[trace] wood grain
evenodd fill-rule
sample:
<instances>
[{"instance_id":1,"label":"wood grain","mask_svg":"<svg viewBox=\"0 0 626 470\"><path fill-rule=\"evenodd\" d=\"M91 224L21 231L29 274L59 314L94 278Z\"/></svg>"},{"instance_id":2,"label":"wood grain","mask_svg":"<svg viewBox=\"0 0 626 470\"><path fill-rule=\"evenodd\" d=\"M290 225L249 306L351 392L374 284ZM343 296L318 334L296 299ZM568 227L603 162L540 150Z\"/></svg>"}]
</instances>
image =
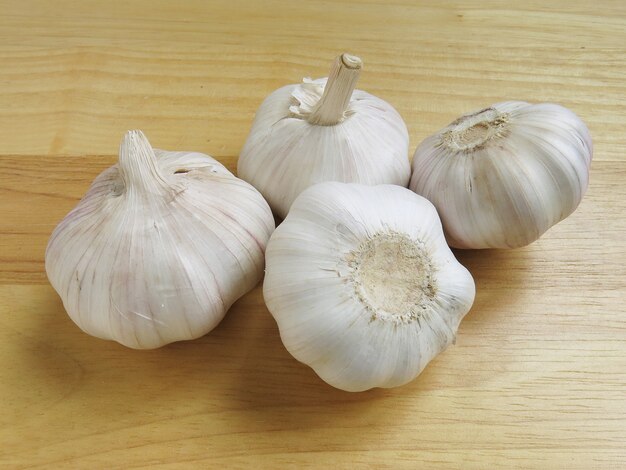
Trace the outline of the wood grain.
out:
<instances>
[{"instance_id":1,"label":"wood grain","mask_svg":"<svg viewBox=\"0 0 626 470\"><path fill-rule=\"evenodd\" d=\"M0 466L8 468L178 468L197 467L270 468L295 467L488 469L612 469L626 466L626 112L626 4L622 1L527 1L515 6L505 1L456 2L294 1L40 1L0 1L0 254ZM416 381L399 389L350 394L332 389L287 354L258 288L240 300L214 332L198 340L143 353L86 336L70 321L45 276L43 258L47 239L54 226L76 203L97 173L113 163L123 131L141 127L157 147L203 151L216 156L233 171L257 105L275 88L307 76L324 77L334 56L345 50L361 56L366 64L359 86L391 102L407 120L412 146L462 113L505 99L558 102L575 110L589 125L596 145L589 192L577 212L527 248L510 251L458 251L458 257L475 276L478 292L474 308L462 324L456 345L437 358Z\"/></svg>"}]
</instances>

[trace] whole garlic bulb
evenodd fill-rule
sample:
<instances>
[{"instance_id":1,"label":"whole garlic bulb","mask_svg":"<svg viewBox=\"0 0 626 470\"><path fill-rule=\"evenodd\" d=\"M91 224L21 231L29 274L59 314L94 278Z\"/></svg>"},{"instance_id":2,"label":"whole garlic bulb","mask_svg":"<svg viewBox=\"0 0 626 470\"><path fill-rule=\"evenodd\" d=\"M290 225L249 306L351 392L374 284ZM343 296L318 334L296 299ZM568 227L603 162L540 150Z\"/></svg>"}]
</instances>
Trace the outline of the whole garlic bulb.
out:
<instances>
[{"instance_id":1,"label":"whole garlic bulb","mask_svg":"<svg viewBox=\"0 0 626 470\"><path fill-rule=\"evenodd\" d=\"M153 150L141 131L128 131L121 144L118 164L102 172L79 203L54 230L46 251L46 271L51 284L59 294L71 319L88 334L104 339L110 339L132 348L155 348L174 341L198 338L217 326L233 302L253 288L263 277L265 246L275 225L269 206L253 187L232 175L225 167L211 157L200 153Z\"/></svg>"},{"instance_id":2,"label":"whole garlic bulb","mask_svg":"<svg viewBox=\"0 0 626 470\"><path fill-rule=\"evenodd\" d=\"M354 90L362 68L360 58L345 53L335 60L328 79L309 80L305 78L302 84L282 87L268 96L257 111L251 130L238 160L238 175L255 186L264 196L277 216L284 218L296 197L305 189L314 184L327 181L351 182L372 185L388 183L407 187L410 176L410 166L408 158L408 133L404 121L390 104L364 91Z\"/></svg>"},{"instance_id":3,"label":"whole garlic bulb","mask_svg":"<svg viewBox=\"0 0 626 470\"><path fill-rule=\"evenodd\" d=\"M413 171L410 186L412 190L429 199L436 207L441 217L448 242L457 248L512 248L524 246L536 240L552 226L570 215L580 203L588 185L589 169L592 157L592 141L587 127L572 111L555 104L533 104L517 101L509 101L463 116L422 142L416 150L412 164Z\"/></svg>"},{"instance_id":4,"label":"whole garlic bulb","mask_svg":"<svg viewBox=\"0 0 626 470\"><path fill-rule=\"evenodd\" d=\"M319 184L304 191L295 201L287 217L271 236L266 253L266 274L263 289L266 304L277 322L284 345L295 358L313 368L324 381L345 391L361 391L375 387L389 388L405 384L417 376L428 362L453 342L460 322L473 303L475 288L471 275L454 257L445 241L440 221L433 204L404 188L391 185L370 186L332 182Z\"/></svg>"}]
</instances>

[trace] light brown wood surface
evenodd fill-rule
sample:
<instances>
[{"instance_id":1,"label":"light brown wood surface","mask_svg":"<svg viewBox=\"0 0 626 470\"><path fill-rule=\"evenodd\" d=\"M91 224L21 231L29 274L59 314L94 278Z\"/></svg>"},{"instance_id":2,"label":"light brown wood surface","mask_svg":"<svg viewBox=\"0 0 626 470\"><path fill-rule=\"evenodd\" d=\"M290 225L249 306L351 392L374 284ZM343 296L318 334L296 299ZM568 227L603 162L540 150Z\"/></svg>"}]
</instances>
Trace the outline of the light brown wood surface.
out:
<instances>
[{"instance_id":1,"label":"light brown wood surface","mask_svg":"<svg viewBox=\"0 0 626 470\"><path fill-rule=\"evenodd\" d=\"M352 1L40 1L0 1L0 464L3 468L284 467L492 469L626 469L626 3L622 1L483 1L478 2ZM286 352L258 288L240 300L214 332L198 340L143 352L86 336L70 321L45 277L43 255L51 230L76 203L98 172L115 162L120 139L125 129L142 128L155 146L175 150L196 150L216 156L233 171L257 106L272 90L306 76L325 77L333 57L345 50L361 56L365 64L359 86L393 103L408 123L412 151L422 139L465 112L506 99L558 102L572 109L590 125L595 147L590 189L578 210L531 246L513 251L458 251L458 256L476 278L478 298L460 328L457 344L435 359L418 379L403 388L351 394L332 389Z\"/></svg>"}]
</instances>

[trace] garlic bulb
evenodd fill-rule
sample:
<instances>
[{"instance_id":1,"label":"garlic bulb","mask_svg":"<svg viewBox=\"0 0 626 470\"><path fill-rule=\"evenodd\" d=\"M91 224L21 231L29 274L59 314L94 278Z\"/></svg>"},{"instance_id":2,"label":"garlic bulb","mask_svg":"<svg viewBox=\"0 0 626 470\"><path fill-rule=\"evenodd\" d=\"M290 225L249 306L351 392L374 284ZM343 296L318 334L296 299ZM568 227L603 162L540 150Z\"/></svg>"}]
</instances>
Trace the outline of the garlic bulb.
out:
<instances>
[{"instance_id":1,"label":"garlic bulb","mask_svg":"<svg viewBox=\"0 0 626 470\"><path fill-rule=\"evenodd\" d=\"M265 246L274 227L274 221L269 207L260 194L249 184L235 177L215 159L199 153L173 152L153 149L141 131L129 131L121 144L118 164L106 170L97 177L84 197L53 231L46 252L46 271L51 284L59 294L70 317L82 330L96 337L113 340L132 348L155 348L174 341L197 338L214 328L234 301L253 288L263 276Z\"/></svg>"},{"instance_id":2,"label":"garlic bulb","mask_svg":"<svg viewBox=\"0 0 626 470\"><path fill-rule=\"evenodd\" d=\"M407 383L418 375L428 362L453 342L460 322L473 303L475 288L471 275L454 257L446 243L436 210L430 202L402 187L390 185L370 186L332 182L315 185L302 193L295 201L287 217L271 236L266 253L266 273L263 292L267 306L277 322L284 345L295 358L313 368L324 381L345 391L361 391L375 387L394 387Z\"/></svg>"},{"instance_id":3,"label":"garlic bulb","mask_svg":"<svg viewBox=\"0 0 626 470\"><path fill-rule=\"evenodd\" d=\"M452 246L462 248L512 248L524 246L536 240L552 226L570 215L579 204L587 188L592 154L592 141L587 127L572 111L555 104L533 104L510 100L461 117L442 130L423 141L416 150L412 164L413 172L409 188L433 202L441 217L448 241Z\"/></svg>"},{"instance_id":4,"label":"garlic bulb","mask_svg":"<svg viewBox=\"0 0 626 470\"><path fill-rule=\"evenodd\" d=\"M335 60L328 79L304 79L302 84L285 86L272 93L260 106L238 161L238 175L255 186L264 196L277 216L284 218L296 197L310 185L326 181L352 182L373 185L386 183L407 186L410 176L410 166L408 158L408 133L404 121L390 104L366 92L354 89L362 68L361 59L344 53Z\"/></svg>"}]
</instances>

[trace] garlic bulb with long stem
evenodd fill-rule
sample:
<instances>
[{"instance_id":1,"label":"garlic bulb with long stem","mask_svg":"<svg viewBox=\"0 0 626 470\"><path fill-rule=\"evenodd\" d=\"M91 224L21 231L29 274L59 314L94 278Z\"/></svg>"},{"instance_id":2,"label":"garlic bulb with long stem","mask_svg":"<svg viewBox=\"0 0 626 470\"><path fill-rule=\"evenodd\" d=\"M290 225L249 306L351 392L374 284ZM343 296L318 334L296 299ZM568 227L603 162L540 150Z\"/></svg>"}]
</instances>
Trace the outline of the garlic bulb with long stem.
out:
<instances>
[{"instance_id":1,"label":"garlic bulb with long stem","mask_svg":"<svg viewBox=\"0 0 626 470\"><path fill-rule=\"evenodd\" d=\"M360 391L376 387L395 387L406 383L416 377L431 360L453 342L460 322L473 303L475 288L471 275L454 257L445 241L440 221L434 206L427 200L402 187L390 185L370 186L332 182L319 184L304 191L295 201L287 217L271 236L266 253L266 274L263 287L265 301L279 328L282 341L290 353L298 360L312 367L323 380L337 388L349 391Z\"/></svg>"},{"instance_id":2,"label":"garlic bulb with long stem","mask_svg":"<svg viewBox=\"0 0 626 470\"><path fill-rule=\"evenodd\" d=\"M260 106L238 161L238 175L255 186L264 196L277 216L284 218L296 197L309 186L326 181L352 182L373 185L386 183L407 186L410 176L410 165L408 159L408 133L404 121L390 104L368 93L355 89L362 67L360 58L344 53L335 60L328 79L304 80L302 84L285 86L272 93Z\"/></svg>"},{"instance_id":3,"label":"garlic bulb with long stem","mask_svg":"<svg viewBox=\"0 0 626 470\"><path fill-rule=\"evenodd\" d=\"M592 141L587 127L573 112L559 105L547 103L535 104L510 100L461 117L442 130L424 140L416 150L412 164L413 172L409 188L433 202L441 217L448 241L452 246L462 248L512 248L524 246L536 240L552 226L570 215L579 204L587 188L592 154Z\"/></svg>"},{"instance_id":4,"label":"garlic bulb with long stem","mask_svg":"<svg viewBox=\"0 0 626 470\"><path fill-rule=\"evenodd\" d=\"M171 342L200 337L217 325L233 302L253 288L263 276L265 246L275 225L269 206L252 186L234 176L221 164L207 155L190 152L172 152L153 149L141 131L128 131L121 144L118 164L100 174L77 206L61 221L52 234L46 252L46 271L51 284L59 294L70 317L84 331L96 337L113 340L132 348L155 348Z\"/></svg>"}]
</instances>

